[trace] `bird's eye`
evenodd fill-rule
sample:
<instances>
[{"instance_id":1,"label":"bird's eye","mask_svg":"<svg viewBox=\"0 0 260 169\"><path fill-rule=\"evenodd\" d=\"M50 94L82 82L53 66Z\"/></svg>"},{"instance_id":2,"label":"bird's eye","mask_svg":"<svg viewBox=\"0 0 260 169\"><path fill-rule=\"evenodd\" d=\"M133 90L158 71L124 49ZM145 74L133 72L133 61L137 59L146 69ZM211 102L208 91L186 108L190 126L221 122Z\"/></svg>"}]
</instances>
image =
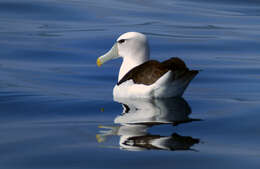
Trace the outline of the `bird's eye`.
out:
<instances>
[{"instance_id":1,"label":"bird's eye","mask_svg":"<svg viewBox=\"0 0 260 169\"><path fill-rule=\"evenodd\" d=\"M122 39L117 42L121 44L125 42L125 39Z\"/></svg>"}]
</instances>

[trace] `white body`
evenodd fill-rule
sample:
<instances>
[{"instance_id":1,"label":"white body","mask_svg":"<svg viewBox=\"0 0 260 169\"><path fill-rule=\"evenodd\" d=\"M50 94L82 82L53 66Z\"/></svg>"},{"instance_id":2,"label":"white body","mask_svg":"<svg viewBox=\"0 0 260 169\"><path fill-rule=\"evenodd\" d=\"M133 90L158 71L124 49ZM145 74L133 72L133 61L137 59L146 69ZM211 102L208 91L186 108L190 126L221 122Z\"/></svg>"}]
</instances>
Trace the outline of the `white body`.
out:
<instances>
[{"instance_id":1,"label":"white body","mask_svg":"<svg viewBox=\"0 0 260 169\"><path fill-rule=\"evenodd\" d=\"M166 73L153 84L149 85L139 84L134 84L133 80L129 80L119 85L115 85L113 90L113 94L114 98L166 98L173 97L182 96L184 92L190 81L190 78L184 76L184 77L178 80L176 80L172 81L172 75L171 71L169 71Z\"/></svg>"}]
</instances>

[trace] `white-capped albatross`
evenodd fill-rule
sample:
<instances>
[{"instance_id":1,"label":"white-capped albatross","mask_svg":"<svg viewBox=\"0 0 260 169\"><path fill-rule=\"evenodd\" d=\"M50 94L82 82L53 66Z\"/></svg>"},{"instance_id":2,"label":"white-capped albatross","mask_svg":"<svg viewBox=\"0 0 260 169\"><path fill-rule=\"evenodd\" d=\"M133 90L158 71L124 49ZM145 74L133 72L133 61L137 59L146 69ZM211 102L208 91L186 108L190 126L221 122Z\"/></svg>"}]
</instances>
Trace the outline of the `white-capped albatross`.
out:
<instances>
[{"instance_id":1,"label":"white-capped albatross","mask_svg":"<svg viewBox=\"0 0 260 169\"><path fill-rule=\"evenodd\" d=\"M123 58L123 62L120 68L118 79L118 81L113 90L114 97L125 98L163 98L181 96L192 79L197 75L198 71L196 70L189 70L181 59L177 58L171 58L165 61L161 62L154 60L149 60L149 45L146 37L144 34L136 32L128 32L121 35L111 49L105 54L101 56L97 59L97 65L100 66L107 61L111 59L122 57Z\"/></svg>"}]
</instances>

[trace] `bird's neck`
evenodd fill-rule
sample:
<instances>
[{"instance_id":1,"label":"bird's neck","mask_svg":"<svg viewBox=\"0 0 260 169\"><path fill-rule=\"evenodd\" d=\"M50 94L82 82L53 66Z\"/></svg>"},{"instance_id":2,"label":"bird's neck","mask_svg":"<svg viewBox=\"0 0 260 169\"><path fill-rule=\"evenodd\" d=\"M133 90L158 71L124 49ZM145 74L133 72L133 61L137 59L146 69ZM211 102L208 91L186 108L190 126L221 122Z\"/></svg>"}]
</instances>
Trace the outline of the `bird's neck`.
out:
<instances>
[{"instance_id":1,"label":"bird's neck","mask_svg":"<svg viewBox=\"0 0 260 169\"><path fill-rule=\"evenodd\" d=\"M145 62L149 59L148 55L147 57L142 57L142 59L134 59L128 58L130 59L124 58L123 57L123 62L120 68L118 79L118 81L122 80L120 79L123 78L125 74L129 72L130 70L139 65Z\"/></svg>"}]
</instances>

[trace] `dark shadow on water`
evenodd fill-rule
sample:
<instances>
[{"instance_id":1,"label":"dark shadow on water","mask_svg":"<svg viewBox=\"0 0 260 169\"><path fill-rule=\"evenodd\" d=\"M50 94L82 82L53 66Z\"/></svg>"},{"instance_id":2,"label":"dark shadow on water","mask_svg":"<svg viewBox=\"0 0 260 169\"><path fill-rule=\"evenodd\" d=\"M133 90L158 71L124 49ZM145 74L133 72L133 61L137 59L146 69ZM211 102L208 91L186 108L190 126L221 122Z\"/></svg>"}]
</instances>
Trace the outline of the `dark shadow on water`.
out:
<instances>
[{"instance_id":1,"label":"dark shadow on water","mask_svg":"<svg viewBox=\"0 0 260 169\"><path fill-rule=\"evenodd\" d=\"M119 136L119 145L120 149L132 151L151 150L168 150L172 151L181 150L188 150L195 151L192 146L199 143L200 139L189 136L182 136L174 131L169 135L154 134L147 131L154 126L165 125L171 125L175 126L180 124L187 123L194 121L200 121L200 119L193 119L188 116L191 114L191 109L188 103L182 98L173 98L169 99L115 99L115 101L121 103L123 107L123 112L114 119L115 126L98 126L102 129L96 136L98 142L102 143L106 142L108 136Z\"/></svg>"}]
</instances>

